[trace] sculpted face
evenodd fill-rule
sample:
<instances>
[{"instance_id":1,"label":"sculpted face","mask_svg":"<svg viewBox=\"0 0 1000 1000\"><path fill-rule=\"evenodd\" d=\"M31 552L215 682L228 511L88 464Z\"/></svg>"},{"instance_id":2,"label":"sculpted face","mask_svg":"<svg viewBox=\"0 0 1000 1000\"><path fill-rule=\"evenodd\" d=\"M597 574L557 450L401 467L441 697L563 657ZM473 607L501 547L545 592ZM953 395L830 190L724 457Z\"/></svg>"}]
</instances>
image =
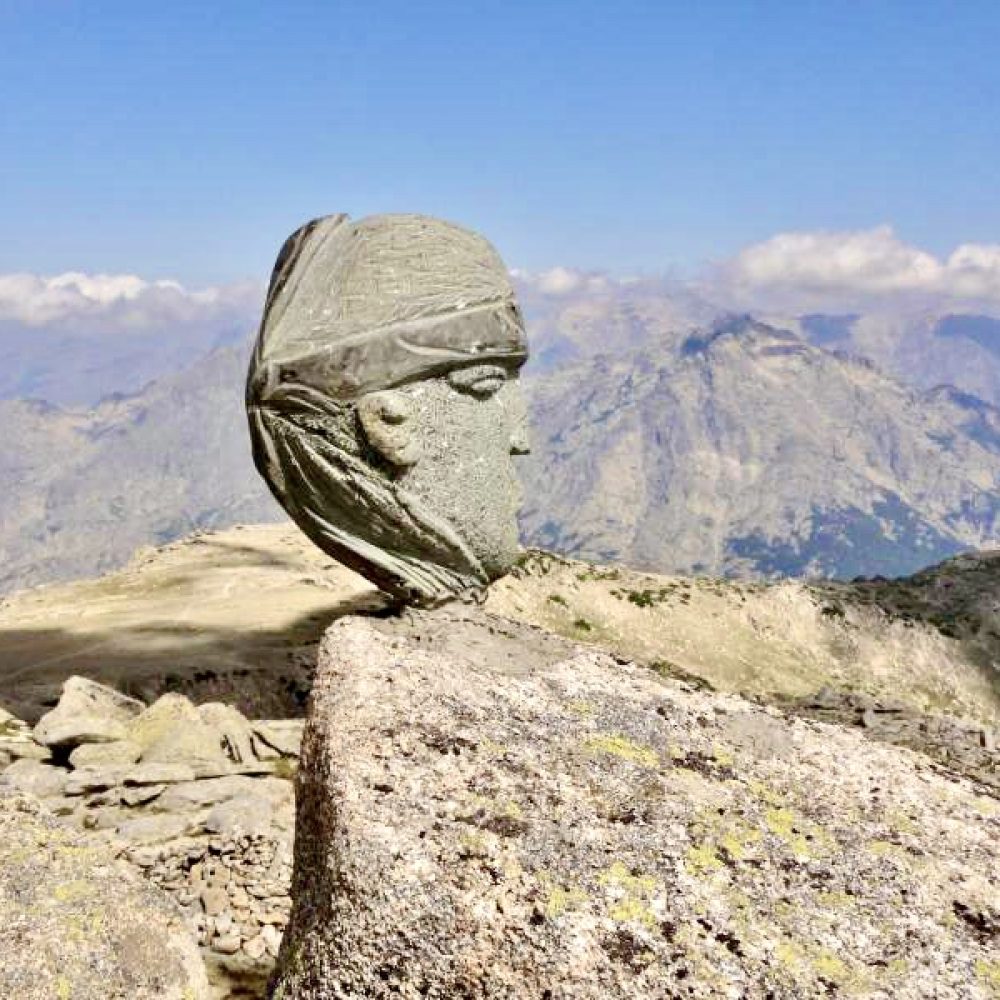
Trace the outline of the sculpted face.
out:
<instances>
[{"instance_id":1,"label":"sculpted face","mask_svg":"<svg viewBox=\"0 0 1000 1000\"><path fill-rule=\"evenodd\" d=\"M517 379L528 352L522 322L505 269L492 247L478 235L441 221L418 216L379 216L353 223L341 216L314 220L287 240L276 266L248 379L247 404L256 465L293 520L323 549L405 602L428 605L477 589L509 571L519 552L516 515L522 499L513 459L528 452L526 410Z\"/></svg>"},{"instance_id":2,"label":"sculpted face","mask_svg":"<svg viewBox=\"0 0 1000 1000\"><path fill-rule=\"evenodd\" d=\"M491 579L506 572L520 551L516 520L523 496L514 466L514 457L529 453L526 407L518 381L518 369L512 366L482 365L452 370L445 378L436 378L365 397L358 410L368 440L396 470L398 484L431 509L447 511L450 522L466 542Z\"/></svg>"}]
</instances>

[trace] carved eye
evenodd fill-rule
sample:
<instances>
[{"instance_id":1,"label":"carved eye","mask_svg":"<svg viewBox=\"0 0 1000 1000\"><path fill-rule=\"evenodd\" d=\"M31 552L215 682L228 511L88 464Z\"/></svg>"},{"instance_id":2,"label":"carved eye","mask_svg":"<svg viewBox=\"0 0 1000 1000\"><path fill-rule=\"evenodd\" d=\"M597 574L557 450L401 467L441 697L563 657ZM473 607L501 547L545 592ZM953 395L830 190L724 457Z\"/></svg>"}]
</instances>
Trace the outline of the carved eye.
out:
<instances>
[{"instance_id":1,"label":"carved eye","mask_svg":"<svg viewBox=\"0 0 1000 1000\"><path fill-rule=\"evenodd\" d=\"M448 374L449 384L457 391L480 398L487 398L493 395L504 385L507 380L506 372L500 367L491 365L483 365L470 368L456 370Z\"/></svg>"}]
</instances>

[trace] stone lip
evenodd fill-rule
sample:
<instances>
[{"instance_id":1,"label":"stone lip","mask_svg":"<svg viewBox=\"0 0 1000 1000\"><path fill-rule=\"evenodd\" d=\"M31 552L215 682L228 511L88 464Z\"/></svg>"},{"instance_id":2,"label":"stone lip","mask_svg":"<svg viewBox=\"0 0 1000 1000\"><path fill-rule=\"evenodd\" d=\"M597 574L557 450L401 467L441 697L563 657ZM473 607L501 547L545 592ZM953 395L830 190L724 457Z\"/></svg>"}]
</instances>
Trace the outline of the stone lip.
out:
<instances>
[{"instance_id":1,"label":"stone lip","mask_svg":"<svg viewBox=\"0 0 1000 1000\"><path fill-rule=\"evenodd\" d=\"M364 996L615 998L720 995L799 997L838 992L911 998L948 995L987 999L999 973L990 929L997 925L995 876L1000 867L1000 808L988 791L905 749L869 742L860 730L845 730L728 695L702 692L591 648L552 645L547 634L475 611L443 609L384 622L345 617L328 630L321 648L298 779L293 912L271 988L279 1000ZM433 637L454 636L450 648Z\"/></svg>"}]
</instances>

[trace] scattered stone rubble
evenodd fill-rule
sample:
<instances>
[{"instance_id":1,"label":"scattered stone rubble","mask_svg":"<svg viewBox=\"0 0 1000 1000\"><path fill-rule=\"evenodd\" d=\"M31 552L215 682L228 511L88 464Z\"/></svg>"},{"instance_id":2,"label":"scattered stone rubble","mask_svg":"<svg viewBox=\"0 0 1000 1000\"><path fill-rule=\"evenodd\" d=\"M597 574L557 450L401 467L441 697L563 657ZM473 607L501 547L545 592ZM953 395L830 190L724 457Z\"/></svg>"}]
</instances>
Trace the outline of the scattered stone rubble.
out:
<instances>
[{"instance_id":1,"label":"scattered stone rubble","mask_svg":"<svg viewBox=\"0 0 1000 1000\"><path fill-rule=\"evenodd\" d=\"M202 948L216 981L250 983L258 994L272 967L288 917L294 811L292 779L296 767L303 723L298 720L248 720L232 707L220 704L196 706L183 696L168 693L149 706L86 679L71 677L57 706L32 729L0 709L0 782L12 794L29 794L68 827L83 831L108 849L108 855L128 862L173 897Z\"/></svg>"},{"instance_id":2,"label":"scattered stone rubble","mask_svg":"<svg viewBox=\"0 0 1000 1000\"><path fill-rule=\"evenodd\" d=\"M0 786L0 998L15 1000L210 1000L210 987L204 962L190 929L175 905L136 872L93 844L93 837L59 822L35 797Z\"/></svg>"},{"instance_id":3,"label":"scattered stone rubble","mask_svg":"<svg viewBox=\"0 0 1000 1000\"><path fill-rule=\"evenodd\" d=\"M288 890L291 877L292 849L290 838L273 838L265 834L247 834L234 837L190 838L177 840L155 848L145 846L125 848L123 856L144 871L150 881L170 893L180 905L201 946L209 951L214 963L234 975L266 977L276 957L291 906Z\"/></svg>"},{"instance_id":4,"label":"scattered stone rubble","mask_svg":"<svg viewBox=\"0 0 1000 1000\"><path fill-rule=\"evenodd\" d=\"M1000 794L1000 758L996 733L990 728L950 717L925 714L901 702L877 698L863 693L838 691L827 686L808 698L780 701L781 706L800 716L839 724L863 727L868 738L899 746L905 746L923 753L953 773L961 774L996 794Z\"/></svg>"},{"instance_id":5,"label":"scattered stone rubble","mask_svg":"<svg viewBox=\"0 0 1000 1000\"><path fill-rule=\"evenodd\" d=\"M250 721L226 704L201 705L169 693L148 706L72 677L59 704L32 729L0 709L0 803L14 795L64 830L74 858L85 841L92 858L126 862L179 906L172 926L187 928L208 969L213 999L262 996L272 975L280 997L306 1000L335 976L375 997L449 982L457 989L484 981L497 997L511 984L553 997L769 995L780 1000L838 992L899 998L990 997L1000 981L997 942L998 753L990 733L886 701L829 690L775 707L693 688L537 630L470 613L413 614L398 621L343 619L325 640L303 787L295 912L291 900L293 792L303 721ZM435 958L438 939L467 957L448 966Z\"/></svg>"}]
</instances>

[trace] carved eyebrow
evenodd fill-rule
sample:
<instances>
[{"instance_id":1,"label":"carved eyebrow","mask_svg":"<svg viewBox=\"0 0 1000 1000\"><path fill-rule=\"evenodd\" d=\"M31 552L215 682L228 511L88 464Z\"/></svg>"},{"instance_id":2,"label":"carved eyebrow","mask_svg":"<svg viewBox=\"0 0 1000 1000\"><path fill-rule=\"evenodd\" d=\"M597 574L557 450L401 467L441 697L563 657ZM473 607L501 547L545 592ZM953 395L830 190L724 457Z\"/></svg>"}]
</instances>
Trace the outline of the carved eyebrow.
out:
<instances>
[{"instance_id":1,"label":"carved eyebrow","mask_svg":"<svg viewBox=\"0 0 1000 1000\"><path fill-rule=\"evenodd\" d=\"M507 381L508 375L504 368L496 365L480 365L465 368L455 369L448 373L447 379L450 385L458 391L477 395L486 396L497 390L501 385Z\"/></svg>"}]
</instances>

